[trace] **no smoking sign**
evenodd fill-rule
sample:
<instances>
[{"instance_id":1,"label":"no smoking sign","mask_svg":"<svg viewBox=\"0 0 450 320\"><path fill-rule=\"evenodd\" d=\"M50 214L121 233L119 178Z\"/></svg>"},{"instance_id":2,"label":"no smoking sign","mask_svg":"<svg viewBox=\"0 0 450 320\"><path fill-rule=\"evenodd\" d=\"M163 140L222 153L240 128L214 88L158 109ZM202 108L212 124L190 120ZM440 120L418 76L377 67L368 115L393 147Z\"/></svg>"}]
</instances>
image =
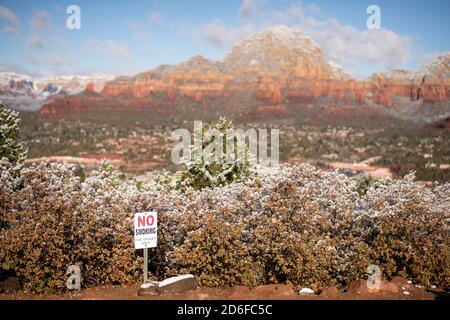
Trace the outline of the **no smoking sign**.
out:
<instances>
[{"instance_id":1,"label":"no smoking sign","mask_svg":"<svg viewBox=\"0 0 450 320\"><path fill-rule=\"evenodd\" d=\"M141 212L135 214L134 221L134 229L135 249L155 248L157 245L157 212Z\"/></svg>"}]
</instances>

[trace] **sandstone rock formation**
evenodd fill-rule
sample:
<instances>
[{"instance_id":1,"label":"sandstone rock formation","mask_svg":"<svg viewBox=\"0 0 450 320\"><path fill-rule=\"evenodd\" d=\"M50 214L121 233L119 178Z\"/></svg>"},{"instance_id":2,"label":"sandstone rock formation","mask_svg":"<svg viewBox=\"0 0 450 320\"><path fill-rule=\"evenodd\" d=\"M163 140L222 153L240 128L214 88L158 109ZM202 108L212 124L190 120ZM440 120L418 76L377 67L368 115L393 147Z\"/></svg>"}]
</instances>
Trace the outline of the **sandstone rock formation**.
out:
<instances>
[{"instance_id":1,"label":"sandstone rock formation","mask_svg":"<svg viewBox=\"0 0 450 320\"><path fill-rule=\"evenodd\" d=\"M431 112L434 121L450 115L450 53L443 55L430 64L414 72L399 70L375 74L368 79L359 81L352 79L335 63L328 60L315 42L297 30L283 26L275 26L250 36L239 42L221 62L212 61L197 55L186 62L176 65L164 65L152 70L129 77L119 77L105 84L100 96L89 96L85 94L57 99L43 107L40 112L41 116L63 117L75 113L117 110L136 111L160 110L170 114L182 112L207 111L227 112L237 116L244 115L279 117L288 117L291 110L319 105L336 108L343 105L379 107L416 117L425 112ZM428 109L429 103L434 107Z\"/></svg>"}]
</instances>

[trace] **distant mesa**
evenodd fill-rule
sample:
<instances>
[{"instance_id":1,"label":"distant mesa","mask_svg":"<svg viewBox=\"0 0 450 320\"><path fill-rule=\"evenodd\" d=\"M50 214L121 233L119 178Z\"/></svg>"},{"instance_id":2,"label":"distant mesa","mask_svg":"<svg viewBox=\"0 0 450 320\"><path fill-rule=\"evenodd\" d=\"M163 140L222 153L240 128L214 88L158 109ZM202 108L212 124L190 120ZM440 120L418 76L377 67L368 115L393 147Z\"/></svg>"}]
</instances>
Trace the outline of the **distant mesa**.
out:
<instances>
[{"instance_id":1,"label":"distant mesa","mask_svg":"<svg viewBox=\"0 0 450 320\"><path fill-rule=\"evenodd\" d=\"M298 30L282 25L267 28L238 42L225 57L223 61L212 61L198 55L183 63L176 65L162 65L152 70L140 73L130 77L117 77L105 76L81 78L76 76L33 81L28 78L14 80L14 86L0 86L0 98L14 102L21 96L24 100L39 101L42 106L39 114L44 117L64 117L79 113L119 111L144 111L161 112L169 116L197 112L201 113L208 112L233 116L289 117L296 110L304 108L332 107L336 110L346 105L359 106L362 111L368 108L400 118L418 122L432 122L450 116L450 52L442 55L429 64L415 71L395 70L375 74L364 80L354 80L336 63L328 59L317 44ZM50 84L59 90L43 98L43 91ZM26 82L19 85L18 80Z\"/></svg>"}]
</instances>

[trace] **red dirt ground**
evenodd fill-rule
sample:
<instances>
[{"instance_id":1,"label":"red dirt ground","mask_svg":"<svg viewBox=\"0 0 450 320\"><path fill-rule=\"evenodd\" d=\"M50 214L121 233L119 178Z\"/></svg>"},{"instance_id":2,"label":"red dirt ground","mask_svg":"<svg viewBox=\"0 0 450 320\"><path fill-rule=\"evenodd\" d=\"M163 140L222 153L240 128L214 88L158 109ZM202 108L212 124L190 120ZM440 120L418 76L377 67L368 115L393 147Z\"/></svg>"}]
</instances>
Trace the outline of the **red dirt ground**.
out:
<instances>
[{"instance_id":1,"label":"red dirt ground","mask_svg":"<svg viewBox=\"0 0 450 320\"><path fill-rule=\"evenodd\" d=\"M294 292L290 286L282 285L270 285L254 288L242 286L237 286L230 288L200 288L179 294L165 294L157 296L138 296L139 285L133 286L113 286L88 288L75 293L53 294L29 294L25 293L11 294L0 294L0 300L430 300L437 299L441 291L437 290L431 291L413 287L408 289L410 294L382 292L374 293L339 293L332 295L299 295L298 292Z\"/></svg>"}]
</instances>

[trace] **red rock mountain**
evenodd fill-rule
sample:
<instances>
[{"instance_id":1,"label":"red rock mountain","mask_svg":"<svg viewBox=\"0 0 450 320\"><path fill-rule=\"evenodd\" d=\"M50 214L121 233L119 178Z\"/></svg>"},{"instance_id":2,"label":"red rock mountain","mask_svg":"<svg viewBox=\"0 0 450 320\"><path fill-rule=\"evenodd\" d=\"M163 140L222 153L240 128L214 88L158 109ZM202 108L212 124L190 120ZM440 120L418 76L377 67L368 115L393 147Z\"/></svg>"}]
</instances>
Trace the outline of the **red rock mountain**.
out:
<instances>
[{"instance_id":1,"label":"red rock mountain","mask_svg":"<svg viewBox=\"0 0 450 320\"><path fill-rule=\"evenodd\" d=\"M250 115L286 117L294 110L308 106L319 106L336 107L342 105L369 106L374 108L391 109L406 117L416 117L424 112L434 111L426 116L431 120L450 115L450 52L442 56L429 65L413 72L399 70L376 74L364 81L355 80L345 73L339 65L327 59L317 44L297 30L284 26L275 26L250 36L239 42L221 62L212 61L198 56L178 65L163 65L153 70L130 77L118 77L112 81L106 83L100 95L89 94L89 90L79 95L60 98L44 106L40 111L40 116L53 117L62 117L73 114L103 111L127 111L145 110L162 112L168 114L178 114L183 111L192 112L228 113L235 116Z\"/></svg>"}]
</instances>

